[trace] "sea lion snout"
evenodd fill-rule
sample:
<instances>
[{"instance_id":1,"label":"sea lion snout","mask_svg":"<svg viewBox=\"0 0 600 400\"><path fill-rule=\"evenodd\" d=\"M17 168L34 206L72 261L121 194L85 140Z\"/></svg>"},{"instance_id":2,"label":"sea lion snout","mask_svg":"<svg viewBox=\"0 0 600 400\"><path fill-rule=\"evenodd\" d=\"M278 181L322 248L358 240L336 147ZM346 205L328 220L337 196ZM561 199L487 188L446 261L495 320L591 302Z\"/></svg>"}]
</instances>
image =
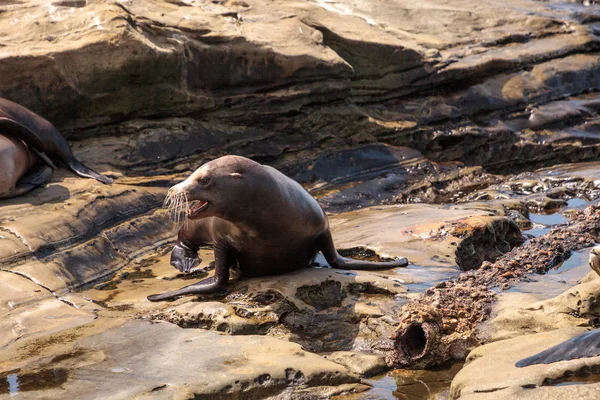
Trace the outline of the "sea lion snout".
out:
<instances>
[{"instance_id":1,"label":"sea lion snout","mask_svg":"<svg viewBox=\"0 0 600 400\"><path fill-rule=\"evenodd\" d=\"M197 178L195 173L185 180L175 185L169 189L165 203L176 215L185 210L186 218L193 219L203 218L209 216L208 211L211 205L211 195L206 190L209 179L206 177Z\"/></svg>"}]
</instances>

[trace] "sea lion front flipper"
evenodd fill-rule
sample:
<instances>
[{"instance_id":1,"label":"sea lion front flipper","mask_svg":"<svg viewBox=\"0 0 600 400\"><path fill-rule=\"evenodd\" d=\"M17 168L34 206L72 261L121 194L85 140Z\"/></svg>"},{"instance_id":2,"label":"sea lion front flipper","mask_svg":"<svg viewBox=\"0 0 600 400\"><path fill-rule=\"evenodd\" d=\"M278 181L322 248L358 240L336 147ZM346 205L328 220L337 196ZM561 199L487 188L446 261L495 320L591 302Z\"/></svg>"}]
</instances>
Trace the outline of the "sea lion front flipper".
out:
<instances>
[{"instance_id":1,"label":"sea lion front flipper","mask_svg":"<svg viewBox=\"0 0 600 400\"><path fill-rule=\"evenodd\" d=\"M189 294L209 294L217 292L225 288L229 280L229 268L234 264L235 258L231 256L227 250L223 249L216 245L215 248L215 274L213 277L207 278L196 283L174 291L148 296L147 299L151 301L160 301L173 299L177 297Z\"/></svg>"},{"instance_id":2,"label":"sea lion front flipper","mask_svg":"<svg viewBox=\"0 0 600 400\"><path fill-rule=\"evenodd\" d=\"M180 289L160 294L151 295L146 298L150 301L161 301L174 299L177 297L186 295L191 294L209 294L217 292L225 287L221 285L217 278L214 275L213 277L207 278L196 283L182 288Z\"/></svg>"},{"instance_id":3,"label":"sea lion front flipper","mask_svg":"<svg viewBox=\"0 0 600 400\"><path fill-rule=\"evenodd\" d=\"M593 357L600 356L600 329L596 329L576 336L546 350L532 356L522 359L515 364L518 368L539 364L548 364L560 361L570 360L588 357Z\"/></svg>"},{"instance_id":4,"label":"sea lion front flipper","mask_svg":"<svg viewBox=\"0 0 600 400\"><path fill-rule=\"evenodd\" d=\"M408 264L408 260L404 257L394 259L396 260L385 262L376 262L350 259L342 256L338 253L334 245L330 230L326 230L317 240L317 249L322 252L329 264L335 269L352 270L367 270L388 269L402 267L406 267Z\"/></svg>"},{"instance_id":5,"label":"sea lion front flipper","mask_svg":"<svg viewBox=\"0 0 600 400\"><path fill-rule=\"evenodd\" d=\"M174 247L172 251L170 260L170 264L177 269L182 272L187 273L191 271L191 269L199 265L201 261L199 257L197 252L182 243L178 242Z\"/></svg>"},{"instance_id":6,"label":"sea lion front flipper","mask_svg":"<svg viewBox=\"0 0 600 400\"><path fill-rule=\"evenodd\" d=\"M52 174L52 169L46 165L39 164L33 168L17 182L15 189L10 193L9 197L13 197L21 195L30 191L50 181Z\"/></svg>"}]
</instances>

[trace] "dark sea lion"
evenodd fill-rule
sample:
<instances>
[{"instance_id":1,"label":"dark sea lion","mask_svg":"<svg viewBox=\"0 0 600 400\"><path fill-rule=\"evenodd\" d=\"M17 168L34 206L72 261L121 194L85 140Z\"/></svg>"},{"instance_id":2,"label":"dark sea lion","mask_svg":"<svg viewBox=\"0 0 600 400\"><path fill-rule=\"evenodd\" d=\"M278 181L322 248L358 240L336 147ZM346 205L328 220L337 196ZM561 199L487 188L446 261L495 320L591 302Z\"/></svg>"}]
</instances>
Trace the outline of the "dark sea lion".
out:
<instances>
[{"instance_id":1,"label":"dark sea lion","mask_svg":"<svg viewBox=\"0 0 600 400\"><path fill-rule=\"evenodd\" d=\"M201 245L213 245L215 258L215 276L178 290L147 297L152 301L165 300L188 294L209 294L227 286L230 268L238 268L242 277L254 277L286 273L310 266L320 250L333 268L362 270L385 269L407 266L408 262L405 257L389 262L374 262L353 260L341 257L334 246L327 216L317 201L299 184L275 169L240 156L225 156L205 164L184 181L169 189L169 200L175 203L176 208L189 201L194 202L187 214L188 219L179 232L178 240L171 254L171 264L181 271L188 272L201 262L197 254Z\"/></svg>"},{"instance_id":2,"label":"dark sea lion","mask_svg":"<svg viewBox=\"0 0 600 400\"><path fill-rule=\"evenodd\" d=\"M25 143L29 150L34 152L50 167L55 168L53 160L61 162L79 176L95 179L106 184L111 184L113 180L94 171L84 165L75 158L67 141L50 122L22 106L6 99L0 98L0 135L20 140Z\"/></svg>"},{"instance_id":3,"label":"dark sea lion","mask_svg":"<svg viewBox=\"0 0 600 400\"><path fill-rule=\"evenodd\" d=\"M532 356L522 359L516 363L516 367L524 367L539 364L545 364L588 357L593 357L600 356L600 329L596 329L576 336L546 350ZM589 265L596 273L600 275L600 246L597 246L590 250Z\"/></svg>"}]
</instances>

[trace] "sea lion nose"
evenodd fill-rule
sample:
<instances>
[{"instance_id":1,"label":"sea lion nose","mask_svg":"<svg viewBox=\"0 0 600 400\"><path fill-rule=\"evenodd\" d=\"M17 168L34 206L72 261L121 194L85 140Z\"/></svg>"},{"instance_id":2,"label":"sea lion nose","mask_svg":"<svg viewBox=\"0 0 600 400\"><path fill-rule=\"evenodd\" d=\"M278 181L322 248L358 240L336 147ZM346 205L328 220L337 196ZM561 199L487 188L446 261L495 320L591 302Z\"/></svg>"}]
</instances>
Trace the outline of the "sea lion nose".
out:
<instances>
[{"instance_id":1,"label":"sea lion nose","mask_svg":"<svg viewBox=\"0 0 600 400\"><path fill-rule=\"evenodd\" d=\"M184 181L180 183L175 185L169 189L168 194L170 196L174 196L182 193L186 193L187 195L187 188L186 181Z\"/></svg>"}]
</instances>

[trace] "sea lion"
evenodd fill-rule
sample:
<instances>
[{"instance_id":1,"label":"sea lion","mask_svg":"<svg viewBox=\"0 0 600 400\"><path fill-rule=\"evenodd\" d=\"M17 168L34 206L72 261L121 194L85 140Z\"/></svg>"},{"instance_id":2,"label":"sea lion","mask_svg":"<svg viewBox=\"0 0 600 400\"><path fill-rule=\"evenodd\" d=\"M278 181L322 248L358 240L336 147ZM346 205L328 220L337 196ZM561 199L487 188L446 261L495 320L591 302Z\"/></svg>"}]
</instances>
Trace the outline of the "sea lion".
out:
<instances>
[{"instance_id":1,"label":"sea lion","mask_svg":"<svg viewBox=\"0 0 600 400\"><path fill-rule=\"evenodd\" d=\"M18 196L46 182L50 179L52 173L52 169L44 164L40 164L38 159L27 147L23 142L17 139L0 135L0 172L0 198L6 198Z\"/></svg>"},{"instance_id":2,"label":"sea lion","mask_svg":"<svg viewBox=\"0 0 600 400\"><path fill-rule=\"evenodd\" d=\"M539 364L548 364L560 361L570 360L588 357L593 357L600 356L600 329L595 329L576 336L546 350L532 356L522 359L515 364L518 368ZM589 261L589 265L596 273L600 275L600 246L596 246L590 252Z\"/></svg>"},{"instance_id":3,"label":"sea lion","mask_svg":"<svg viewBox=\"0 0 600 400\"><path fill-rule=\"evenodd\" d=\"M13 174L4 180L0 189L0 193L5 193L4 197L8 197L7 193L17 195L44 183L50 178L50 171L45 167L34 168L36 164L28 166L27 170L32 173L27 173L25 177L19 175L18 171L22 171L25 164L31 163L31 158L23 156L23 147L17 142L22 141L26 146L27 150L36 154L37 158L52 168L56 168L52 160L58 161L62 163L78 175L83 177L92 178L106 184L112 184L112 179L98 173L85 166L75 158L67 141L50 122L22 106L6 99L0 97L0 135L11 139L12 144L3 139L4 152L14 152L11 160L6 162L15 169ZM11 190L10 182L25 178L25 181L14 184ZM11 150L12 145L16 146Z\"/></svg>"},{"instance_id":4,"label":"sea lion","mask_svg":"<svg viewBox=\"0 0 600 400\"><path fill-rule=\"evenodd\" d=\"M334 246L327 216L317 201L299 184L274 168L265 166L241 156L225 156L204 164L186 179L169 190L168 200L175 204L176 209L193 202L187 213L187 221L179 231L178 238L171 255L171 264L180 271L188 272L201 262L197 253L201 245L213 245L215 258L215 276L178 290L147 297L152 301L165 300L188 294L208 294L227 287L230 267L238 268L241 276L254 277L286 273L310 266L318 252L322 252L328 263L335 269L386 269L405 266L409 263L403 258L388 262L373 262L353 260L342 257Z\"/></svg>"}]
</instances>

